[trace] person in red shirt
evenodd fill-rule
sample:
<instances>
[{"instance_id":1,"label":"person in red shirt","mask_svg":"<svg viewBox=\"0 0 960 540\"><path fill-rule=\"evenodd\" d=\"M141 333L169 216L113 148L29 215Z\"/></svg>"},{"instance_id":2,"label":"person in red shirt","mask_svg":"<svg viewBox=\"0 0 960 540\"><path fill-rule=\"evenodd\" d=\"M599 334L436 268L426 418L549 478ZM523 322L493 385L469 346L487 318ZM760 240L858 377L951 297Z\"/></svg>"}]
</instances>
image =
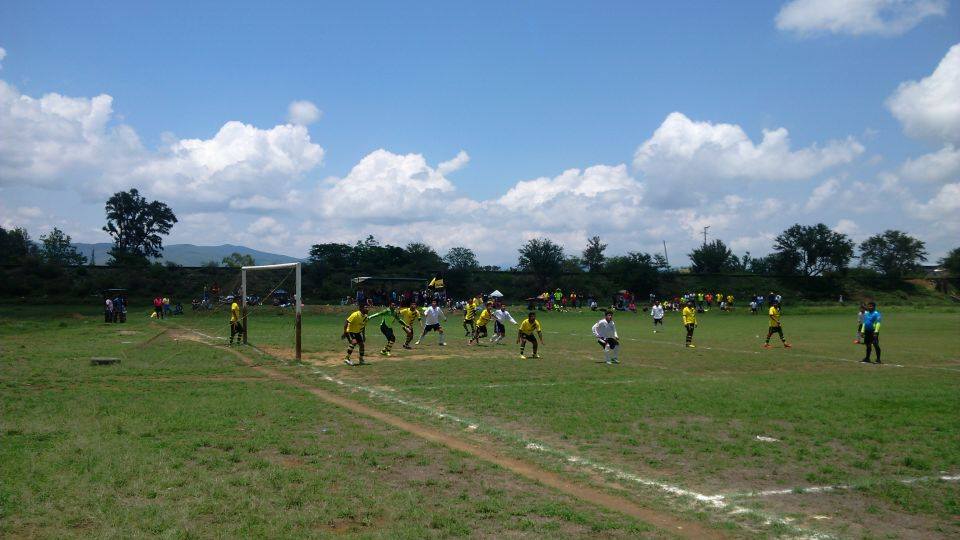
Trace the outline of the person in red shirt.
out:
<instances>
[{"instance_id":1,"label":"person in red shirt","mask_svg":"<svg viewBox=\"0 0 960 540\"><path fill-rule=\"evenodd\" d=\"M159 319L163 319L163 300L161 296L154 297L153 304L155 309L156 317Z\"/></svg>"}]
</instances>

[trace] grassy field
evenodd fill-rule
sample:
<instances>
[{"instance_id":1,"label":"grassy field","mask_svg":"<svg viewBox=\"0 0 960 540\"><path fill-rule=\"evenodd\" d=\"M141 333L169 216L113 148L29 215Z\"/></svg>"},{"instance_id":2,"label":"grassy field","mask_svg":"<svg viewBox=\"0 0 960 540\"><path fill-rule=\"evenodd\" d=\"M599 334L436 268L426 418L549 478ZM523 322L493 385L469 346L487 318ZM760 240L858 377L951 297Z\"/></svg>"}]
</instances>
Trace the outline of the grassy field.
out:
<instances>
[{"instance_id":1,"label":"grassy field","mask_svg":"<svg viewBox=\"0 0 960 540\"><path fill-rule=\"evenodd\" d=\"M89 308L9 308L0 319L1 446L0 529L5 536L212 536L216 535L321 536L343 532L363 536L669 536L679 532L613 512L391 426L338 408L271 374L278 374L484 447L725 536L948 538L960 535L960 483L950 479L960 472L960 311L884 310L884 366L859 364L863 349L852 344L856 314L846 309L786 307L784 329L794 348L762 350L766 317L712 312L701 316L693 350L685 349L678 315L668 314L664 330L654 335L648 316L617 314L623 345L620 366L603 365L601 350L588 335L597 313L541 313L546 337L542 360L520 360L512 328L506 345L467 346L457 315L451 315L447 348L438 347L434 335L410 352L396 347L391 359L375 355L384 340L375 327L369 329L368 366L342 365L344 345L339 338L344 310L309 306L304 316L304 361L292 362L293 315L266 308L250 315L251 347L224 348L228 327L223 313L188 315L166 322L151 321L139 310L127 325L103 325ZM90 367L90 356L122 357L120 366Z\"/></svg>"}]
</instances>

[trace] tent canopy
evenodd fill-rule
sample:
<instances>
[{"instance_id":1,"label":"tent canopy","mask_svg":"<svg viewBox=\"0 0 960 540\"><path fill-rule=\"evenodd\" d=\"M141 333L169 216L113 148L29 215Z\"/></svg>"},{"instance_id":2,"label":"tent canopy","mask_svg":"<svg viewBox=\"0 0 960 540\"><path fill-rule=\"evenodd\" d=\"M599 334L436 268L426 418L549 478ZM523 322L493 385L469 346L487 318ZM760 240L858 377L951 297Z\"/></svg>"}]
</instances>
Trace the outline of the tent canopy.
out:
<instances>
[{"instance_id":1,"label":"tent canopy","mask_svg":"<svg viewBox=\"0 0 960 540\"><path fill-rule=\"evenodd\" d=\"M351 284L358 285L368 282L378 282L383 283L395 282L424 283L430 280L427 278L404 277L372 276L359 276L351 279Z\"/></svg>"},{"instance_id":2,"label":"tent canopy","mask_svg":"<svg viewBox=\"0 0 960 540\"><path fill-rule=\"evenodd\" d=\"M497 298L501 298L504 296L499 290L495 290L488 295L491 297Z\"/></svg>"}]
</instances>

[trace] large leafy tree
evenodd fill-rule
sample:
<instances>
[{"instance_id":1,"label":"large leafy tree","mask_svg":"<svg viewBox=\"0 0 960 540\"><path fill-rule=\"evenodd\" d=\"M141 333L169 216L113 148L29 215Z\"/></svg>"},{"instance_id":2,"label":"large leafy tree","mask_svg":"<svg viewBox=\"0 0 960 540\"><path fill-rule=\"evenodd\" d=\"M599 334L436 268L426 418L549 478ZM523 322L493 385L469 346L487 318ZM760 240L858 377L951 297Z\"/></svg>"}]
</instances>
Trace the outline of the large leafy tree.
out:
<instances>
[{"instance_id":1,"label":"large leafy tree","mask_svg":"<svg viewBox=\"0 0 960 540\"><path fill-rule=\"evenodd\" d=\"M58 265L81 265L86 264L87 258L79 253L73 245L71 237L58 228L54 228L46 235L41 236L40 257L47 263Z\"/></svg>"},{"instance_id":2,"label":"large leafy tree","mask_svg":"<svg viewBox=\"0 0 960 540\"><path fill-rule=\"evenodd\" d=\"M150 257L159 257L162 253L162 235L167 235L178 220L171 209L164 203L157 201L147 201L135 188L125 192L118 192L109 198L105 206L107 223L102 229L113 237L114 243L111 254L117 264L146 261Z\"/></svg>"},{"instance_id":3,"label":"large leafy tree","mask_svg":"<svg viewBox=\"0 0 960 540\"><path fill-rule=\"evenodd\" d=\"M311 264L325 271L341 271L352 267L356 262L352 247L348 244L336 243L325 243L312 245L309 255L309 259Z\"/></svg>"},{"instance_id":4,"label":"large leafy tree","mask_svg":"<svg viewBox=\"0 0 960 540\"><path fill-rule=\"evenodd\" d=\"M0 226L0 264L16 264L22 262L25 257L36 253L36 246L31 240L29 235L25 229L20 227L8 230Z\"/></svg>"},{"instance_id":5,"label":"large leafy tree","mask_svg":"<svg viewBox=\"0 0 960 540\"><path fill-rule=\"evenodd\" d=\"M717 239L712 242L704 244L700 247L695 249L688 255L692 263L692 270L696 273L721 273L734 270L739 261L721 239Z\"/></svg>"},{"instance_id":6,"label":"large leafy tree","mask_svg":"<svg viewBox=\"0 0 960 540\"><path fill-rule=\"evenodd\" d=\"M411 261L411 265L413 270L419 273L424 273L441 271L445 269L447 265L432 247L426 244L418 242L408 243L405 250Z\"/></svg>"},{"instance_id":7,"label":"large leafy tree","mask_svg":"<svg viewBox=\"0 0 960 540\"><path fill-rule=\"evenodd\" d=\"M797 224L787 229L775 239L774 246L777 256L774 260L779 270L788 273L806 276L817 276L845 270L853 256L854 242L846 235L832 230L824 223L811 226L804 226Z\"/></svg>"},{"instance_id":8,"label":"large leafy tree","mask_svg":"<svg viewBox=\"0 0 960 540\"><path fill-rule=\"evenodd\" d=\"M872 268L887 276L894 277L900 277L919 270L922 262L927 260L925 247L925 243L898 230L888 230L882 233L872 236L861 243L859 247L861 265Z\"/></svg>"},{"instance_id":9,"label":"large leafy tree","mask_svg":"<svg viewBox=\"0 0 960 540\"><path fill-rule=\"evenodd\" d=\"M660 278L658 262L647 253L631 252L623 256L613 256L606 260L606 273L614 282L618 288L624 288L638 294L644 294L656 290Z\"/></svg>"},{"instance_id":10,"label":"large leafy tree","mask_svg":"<svg viewBox=\"0 0 960 540\"><path fill-rule=\"evenodd\" d=\"M522 271L532 273L536 279L538 288L545 286L549 279L557 276L561 273L565 257L561 246L546 238L536 238L527 241L519 250L518 269Z\"/></svg>"},{"instance_id":11,"label":"large leafy tree","mask_svg":"<svg viewBox=\"0 0 960 540\"><path fill-rule=\"evenodd\" d=\"M474 252L469 248L460 246L456 246L449 249L443 259L450 269L459 271L464 270L474 270L480 267L477 257Z\"/></svg>"},{"instance_id":12,"label":"large leafy tree","mask_svg":"<svg viewBox=\"0 0 960 540\"><path fill-rule=\"evenodd\" d=\"M252 266L256 264L254 257L250 254L242 254L237 252L233 252L229 256L222 258L221 263L225 266L233 268L240 268L244 266Z\"/></svg>"},{"instance_id":13,"label":"large leafy tree","mask_svg":"<svg viewBox=\"0 0 960 540\"><path fill-rule=\"evenodd\" d=\"M607 249L607 244L602 243L599 236L594 236L588 239L587 245L582 254L582 261L584 266L591 272L595 272L602 271L606 258L603 252Z\"/></svg>"},{"instance_id":14,"label":"large leafy tree","mask_svg":"<svg viewBox=\"0 0 960 540\"><path fill-rule=\"evenodd\" d=\"M960 277L960 246L952 250L942 259L939 262L948 272L951 277Z\"/></svg>"}]
</instances>

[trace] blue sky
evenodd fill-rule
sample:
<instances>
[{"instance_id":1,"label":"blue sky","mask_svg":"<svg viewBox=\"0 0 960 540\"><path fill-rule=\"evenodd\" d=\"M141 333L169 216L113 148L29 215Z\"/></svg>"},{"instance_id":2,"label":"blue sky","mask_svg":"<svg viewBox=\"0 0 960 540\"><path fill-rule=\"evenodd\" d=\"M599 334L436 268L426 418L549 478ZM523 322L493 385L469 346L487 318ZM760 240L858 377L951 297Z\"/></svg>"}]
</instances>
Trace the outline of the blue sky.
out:
<instances>
[{"instance_id":1,"label":"blue sky","mask_svg":"<svg viewBox=\"0 0 960 540\"><path fill-rule=\"evenodd\" d=\"M512 264L517 246L526 236L549 235L575 254L592 233L609 239L612 251L651 250L664 238L682 252L695 244L695 225L706 224L741 251L767 252L770 236L792 223L824 221L858 237L899 226L928 241L932 255L941 255L956 242L960 167L954 165L957 137L949 102L926 114L904 100L931 105L924 95L904 97L899 118L887 104L902 83L930 78L943 60L945 70L929 84L935 99L960 102L960 90L935 91L955 78L950 48L960 41L958 6L944 0L915 0L892 10L890 0L854 0L845 12L825 13L820 0L788 2L432 3L292 4L278 7L259 3L106 3L5 2L0 7L1 80L10 88L7 105L56 93L84 104L102 93L112 98L95 131L72 138L62 130L41 129L43 122L77 122L76 111L39 105L28 130L12 105L0 113L0 185L0 225L23 224L36 236L55 225L83 241L101 240L103 194L131 185L168 202L185 221L175 227L171 242L244 244L301 256L314 241L353 241L369 232L394 243L425 240L441 250L460 243L476 249L485 263ZM291 121L288 103L306 99L322 111L319 119ZM790 134L787 149L760 150L763 131L783 128ZM689 121L676 123L676 137L654 137L674 111ZM230 121L251 129L217 141L216 135ZM705 145L693 156L678 156L686 137ZM744 148L724 125L740 128L754 148ZM651 149L640 164L634 154L648 141ZM470 157L438 171L462 150ZM908 160L919 164L910 171L925 180L904 177ZM822 201L808 205L816 189L824 184ZM558 214L591 214L565 223ZM257 196L274 202L250 206ZM134 146L118 127L135 134ZM199 151L189 140L210 142Z\"/></svg>"}]
</instances>

